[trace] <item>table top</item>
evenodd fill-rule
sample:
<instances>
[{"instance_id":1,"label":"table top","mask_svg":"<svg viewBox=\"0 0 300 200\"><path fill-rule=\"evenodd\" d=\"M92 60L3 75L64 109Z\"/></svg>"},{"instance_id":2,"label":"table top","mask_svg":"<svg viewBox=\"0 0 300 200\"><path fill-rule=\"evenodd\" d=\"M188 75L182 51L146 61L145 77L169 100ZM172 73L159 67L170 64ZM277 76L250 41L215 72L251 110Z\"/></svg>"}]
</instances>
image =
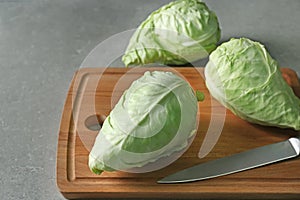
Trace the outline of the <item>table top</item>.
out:
<instances>
[{"instance_id":1,"label":"table top","mask_svg":"<svg viewBox=\"0 0 300 200\"><path fill-rule=\"evenodd\" d=\"M1 104L0 109L0 195L4 200L21 199L64 199L57 189L55 173L56 159L56 152L61 114L70 82L74 73L81 65L83 61L92 49L100 43L106 41L114 35L137 27L152 11L169 2L168 0L127 0L123 1L113 0L86 1L78 0L66 1L0 0L0 100ZM206 3L217 14L222 30L221 42L226 41L232 37L247 37L264 43L270 53L278 62L280 66L289 67L300 73L300 27L299 23L300 15L300 2L296 0L281 1L277 0L254 0L250 1L242 0L211 0Z\"/></svg>"}]
</instances>

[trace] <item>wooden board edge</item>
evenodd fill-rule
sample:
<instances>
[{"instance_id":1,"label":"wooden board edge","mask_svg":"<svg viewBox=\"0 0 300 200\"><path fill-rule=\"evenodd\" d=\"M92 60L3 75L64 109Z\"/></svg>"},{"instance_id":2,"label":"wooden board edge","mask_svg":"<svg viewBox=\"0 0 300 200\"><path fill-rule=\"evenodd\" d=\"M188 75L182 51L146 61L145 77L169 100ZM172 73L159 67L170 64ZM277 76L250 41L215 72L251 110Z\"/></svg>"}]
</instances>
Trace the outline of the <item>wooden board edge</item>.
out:
<instances>
[{"instance_id":1,"label":"wooden board edge","mask_svg":"<svg viewBox=\"0 0 300 200\"><path fill-rule=\"evenodd\" d=\"M280 193L280 189L278 192L256 192L258 193L250 192L234 192L230 191L226 192L212 192L214 191L207 192L203 192L199 193L199 191L187 192L189 193L163 191L163 187L160 192L154 191L156 192L117 192L119 193L113 192L62 192L63 196L68 199L78 199L78 198L82 199L86 198L91 199L91 198L104 199L108 198L111 199L151 199L174 199L174 197L177 199L201 199L206 200L220 199L224 200L229 199L247 199L251 200L256 199L284 200L298 200L300 193Z\"/></svg>"},{"instance_id":2,"label":"wooden board edge","mask_svg":"<svg viewBox=\"0 0 300 200\"><path fill-rule=\"evenodd\" d=\"M75 90L78 88L74 88L74 83L75 85L76 80L81 80L83 76L89 73L89 71L78 69L74 74L67 93L65 102L62 110L62 114L59 128L58 137L57 149L56 166L56 184L60 192L64 195L67 191L70 186L72 186L74 180L68 176L69 163L68 154L69 148L68 150L69 141L71 127L72 121L73 120L72 109L68 107L70 103L72 106L72 96L70 96L70 95L74 89ZM69 123L64 123L66 121Z\"/></svg>"},{"instance_id":3,"label":"wooden board edge","mask_svg":"<svg viewBox=\"0 0 300 200\"><path fill-rule=\"evenodd\" d=\"M74 147L70 150L70 140L75 140L77 134L72 130L72 126L73 117L72 108L67 106L72 105L72 101L74 100L72 95L70 95L73 91L77 91L81 84L84 79L84 77L91 73L95 73L95 69L96 69L97 73L103 73L106 68L81 68L75 72L73 76L67 93L65 102L62 111L61 119L59 128L56 158L56 184L61 194L68 196L67 194L74 190L69 190L69 188L80 188L75 184L76 180L75 173L74 161L70 159L70 151L75 150ZM62 123L66 121L69 123Z\"/></svg>"}]
</instances>

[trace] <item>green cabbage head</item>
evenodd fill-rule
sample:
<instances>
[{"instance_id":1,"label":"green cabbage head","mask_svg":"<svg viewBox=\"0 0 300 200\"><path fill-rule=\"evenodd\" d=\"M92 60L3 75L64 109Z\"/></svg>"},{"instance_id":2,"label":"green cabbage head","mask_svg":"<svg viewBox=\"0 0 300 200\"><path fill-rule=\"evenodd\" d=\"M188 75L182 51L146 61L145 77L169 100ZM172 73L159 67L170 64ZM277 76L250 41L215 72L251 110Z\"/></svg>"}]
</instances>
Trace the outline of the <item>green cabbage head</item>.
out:
<instances>
[{"instance_id":1,"label":"green cabbage head","mask_svg":"<svg viewBox=\"0 0 300 200\"><path fill-rule=\"evenodd\" d=\"M146 20L142 22L131 38L128 46L122 60L126 66L133 65L139 65L155 63L174 65L181 65L207 57L210 52L216 48L216 45L220 38L220 30L217 17L214 12L208 9L205 3L195 0L178 0L170 3L151 13Z\"/></svg>"},{"instance_id":2,"label":"green cabbage head","mask_svg":"<svg viewBox=\"0 0 300 200\"><path fill-rule=\"evenodd\" d=\"M197 122L197 114L198 108L197 99L190 85L183 79L171 72L154 71L152 72L147 71L143 76L132 83L129 89L124 92L120 99L104 122L103 126L98 135L89 156L89 167L94 173L99 174L103 171L112 171L117 170L126 171L135 168L140 168L161 158L167 157L174 153L182 152L177 158L181 155L188 146L190 138L195 135ZM147 168L145 172L152 171L163 167L168 164L158 162L156 166L153 165L151 169Z\"/></svg>"},{"instance_id":3,"label":"green cabbage head","mask_svg":"<svg viewBox=\"0 0 300 200\"><path fill-rule=\"evenodd\" d=\"M211 53L208 63L205 68L206 84L212 96L238 116L252 123L283 128L292 128L296 130L300 130L300 99L296 97L292 90L288 85L283 78L277 63L269 54L262 44L246 38L233 39L219 46L216 50Z\"/></svg>"}]
</instances>

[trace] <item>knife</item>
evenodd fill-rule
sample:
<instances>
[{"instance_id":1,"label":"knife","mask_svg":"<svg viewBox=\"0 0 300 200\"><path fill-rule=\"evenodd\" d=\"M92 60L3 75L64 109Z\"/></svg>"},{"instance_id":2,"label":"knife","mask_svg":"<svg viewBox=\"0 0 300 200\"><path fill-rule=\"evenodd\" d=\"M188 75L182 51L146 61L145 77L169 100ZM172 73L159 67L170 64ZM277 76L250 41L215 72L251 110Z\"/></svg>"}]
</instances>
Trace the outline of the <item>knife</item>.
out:
<instances>
[{"instance_id":1,"label":"knife","mask_svg":"<svg viewBox=\"0 0 300 200\"><path fill-rule=\"evenodd\" d=\"M213 178L230 174L254 168L259 167L292 158L299 156L300 152L300 137L293 137L285 141L257 148L233 155L193 166L170 175L156 182L159 183L180 183L198 181Z\"/></svg>"}]
</instances>

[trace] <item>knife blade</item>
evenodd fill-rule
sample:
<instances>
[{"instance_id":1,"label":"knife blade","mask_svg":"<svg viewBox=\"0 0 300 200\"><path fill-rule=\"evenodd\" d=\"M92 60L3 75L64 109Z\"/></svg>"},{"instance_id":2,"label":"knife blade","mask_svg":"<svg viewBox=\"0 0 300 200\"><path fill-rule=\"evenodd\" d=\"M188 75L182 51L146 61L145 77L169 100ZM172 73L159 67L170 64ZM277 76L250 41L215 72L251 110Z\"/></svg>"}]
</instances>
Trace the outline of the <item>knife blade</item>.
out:
<instances>
[{"instance_id":1,"label":"knife blade","mask_svg":"<svg viewBox=\"0 0 300 200\"><path fill-rule=\"evenodd\" d=\"M239 153L226 157L214 160L185 169L170 175L158 181L158 183L180 183L198 181L213 178L230 174L270 164L299 156L300 150L300 137L293 137L285 141L272 144L260 147L254 149Z\"/></svg>"}]
</instances>

